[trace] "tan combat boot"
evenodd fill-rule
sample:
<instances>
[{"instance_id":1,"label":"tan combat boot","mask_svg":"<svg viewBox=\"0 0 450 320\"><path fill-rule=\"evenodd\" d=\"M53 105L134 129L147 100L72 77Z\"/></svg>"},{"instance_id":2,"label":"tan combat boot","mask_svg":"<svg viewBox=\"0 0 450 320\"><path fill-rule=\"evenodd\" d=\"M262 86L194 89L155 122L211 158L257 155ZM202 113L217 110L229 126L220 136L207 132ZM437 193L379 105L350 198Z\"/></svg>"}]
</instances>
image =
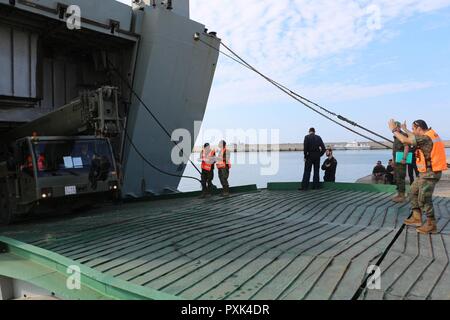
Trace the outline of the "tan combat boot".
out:
<instances>
[{"instance_id":1,"label":"tan combat boot","mask_svg":"<svg viewBox=\"0 0 450 320\"><path fill-rule=\"evenodd\" d=\"M418 210L414 210L411 218L405 220L404 223L406 225L410 226L421 227L422 225L422 215L421 211Z\"/></svg>"},{"instance_id":2,"label":"tan combat boot","mask_svg":"<svg viewBox=\"0 0 450 320\"><path fill-rule=\"evenodd\" d=\"M419 228L417 228L417 232L421 234L436 234L437 232L437 227L436 220L433 218L427 218L427 220L425 224Z\"/></svg>"},{"instance_id":3,"label":"tan combat boot","mask_svg":"<svg viewBox=\"0 0 450 320\"><path fill-rule=\"evenodd\" d=\"M405 193L401 193L399 192L397 196L392 199L392 201L393 201L397 203L403 203L407 200L406 199Z\"/></svg>"}]
</instances>

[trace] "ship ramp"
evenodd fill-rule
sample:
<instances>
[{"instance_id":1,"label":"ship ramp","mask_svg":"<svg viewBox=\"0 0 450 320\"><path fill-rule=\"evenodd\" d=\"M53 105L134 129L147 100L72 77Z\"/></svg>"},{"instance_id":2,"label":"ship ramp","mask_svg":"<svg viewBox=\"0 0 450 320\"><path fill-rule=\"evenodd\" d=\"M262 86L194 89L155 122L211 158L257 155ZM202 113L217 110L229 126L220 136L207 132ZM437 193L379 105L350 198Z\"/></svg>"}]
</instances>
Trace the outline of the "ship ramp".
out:
<instances>
[{"instance_id":1,"label":"ship ramp","mask_svg":"<svg viewBox=\"0 0 450 320\"><path fill-rule=\"evenodd\" d=\"M320 299L347 300L353 297L367 276L367 269L386 254L380 265L381 277L380 286L364 287L357 299L450 299L450 198L442 197L435 198L439 235L420 235L412 228L401 229L404 219L410 215L409 204L394 204L391 199L396 187L380 185L352 184L325 184L321 190L300 192L296 183L270 183L266 189L257 190L255 186L236 188L230 198L213 197L209 199L199 199L197 193L183 194L100 208L74 216L52 218L36 222L28 222L0 229L2 253L0 253L0 275L15 277L46 289L65 299L118 299L287 300ZM69 266L79 266L86 295L73 295L64 288Z\"/></svg>"}]
</instances>

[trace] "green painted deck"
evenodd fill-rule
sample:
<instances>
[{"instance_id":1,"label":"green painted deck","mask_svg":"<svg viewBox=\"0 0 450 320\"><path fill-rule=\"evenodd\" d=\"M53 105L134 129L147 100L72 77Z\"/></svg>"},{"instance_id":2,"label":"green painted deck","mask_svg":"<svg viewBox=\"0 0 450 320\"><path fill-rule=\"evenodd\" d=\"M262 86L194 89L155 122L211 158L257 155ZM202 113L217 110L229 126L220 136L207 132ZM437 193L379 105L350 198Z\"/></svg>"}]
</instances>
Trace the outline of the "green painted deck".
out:
<instances>
[{"instance_id":1,"label":"green painted deck","mask_svg":"<svg viewBox=\"0 0 450 320\"><path fill-rule=\"evenodd\" d=\"M409 204L393 204L390 200L392 190L369 186L339 184L316 191L301 192L294 190L297 184L270 184L268 190L238 193L227 199L216 197L205 200L191 197L185 198L131 203L94 210L86 214L52 219L38 223L34 222L0 229L1 234L59 254L97 271L135 285L185 299L290 299L350 299L358 288L366 274L367 267L378 259L409 214ZM365 299L450 299L450 198L435 198L440 235L420 236L411 227L404 231L382 264L382 290L366 290L361 297Z\"/></svg>"}]
</instances>

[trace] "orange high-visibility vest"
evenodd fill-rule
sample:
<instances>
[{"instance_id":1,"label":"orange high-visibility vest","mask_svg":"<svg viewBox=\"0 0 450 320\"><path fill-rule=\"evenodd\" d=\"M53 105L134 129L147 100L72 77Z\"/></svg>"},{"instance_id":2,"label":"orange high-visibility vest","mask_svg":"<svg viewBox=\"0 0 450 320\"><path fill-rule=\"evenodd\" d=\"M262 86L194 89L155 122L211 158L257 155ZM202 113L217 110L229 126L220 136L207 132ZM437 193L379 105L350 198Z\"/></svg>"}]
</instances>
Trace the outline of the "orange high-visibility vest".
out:
<instances>
[{"instance_id":1,"label":"orange high-visibility vest","mask_svg":"<svg viewBox=\"0 0 450 320\"><path fill-rule=\"evenodd\" d=\"M440 172L445 171L448 169L446 156L445 145L437 133L431 128L426 134L433 142L433 148L431 154L431 159L426 159L424 154L422 150L417 149L416 154L416 161L419 172L424 173L430 168L433 172Z\"/></svg>"},{"instance_id":2,"label":"orange high-visibility vest","mask_svg":"<svg viewBox=\"0 0 450 320\"><path fill-rule=\"evenodd\" d=\"M217 168L219 169L223 169L228 167L228 169L231 169L231 163L229 159L225 159L225 153L228 152L226 148L225 148L221 150L220 159L218 163L217 161Z\"/></svg>"},{"instance_id":3,"label":"orange high-visibility vest","mask_svg":"<svg viewBox=\"0 0 450 320\"><path fill-rule=\"evenodd\" d=\"M201 167L202 169L207 171L211 171L213 167L213 164L210 164L206 162L208 157L215 157L215 150L211 150L207 158L205 150L203 150L201 156L202 162Z\"/></svg>"}]
</instances>

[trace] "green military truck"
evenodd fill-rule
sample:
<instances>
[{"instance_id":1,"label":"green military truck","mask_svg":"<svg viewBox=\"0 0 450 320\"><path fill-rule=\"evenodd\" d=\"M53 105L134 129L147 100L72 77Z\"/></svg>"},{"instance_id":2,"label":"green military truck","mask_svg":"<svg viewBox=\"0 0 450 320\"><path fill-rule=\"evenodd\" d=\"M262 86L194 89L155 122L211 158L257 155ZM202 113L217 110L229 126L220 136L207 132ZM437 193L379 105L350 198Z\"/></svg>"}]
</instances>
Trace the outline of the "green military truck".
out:
<instances>
[{"instance_id":1,"label":"green military truck","mask_svg":"<svg viewBox=\"0 0 450 320\"><path fill-rule=\"evenodd\" d=\"M0 224L8 224L19 217L51 211L68 211L99 202L103 199L117 197L120 187L119 178L111 139L120 139L121 126L118 111L117 89L112 87L103 87L99 89L83 93L80 98L61 108L4 135L0 140L2 151L0 155Z\"/></svg>"}]
</instances>

